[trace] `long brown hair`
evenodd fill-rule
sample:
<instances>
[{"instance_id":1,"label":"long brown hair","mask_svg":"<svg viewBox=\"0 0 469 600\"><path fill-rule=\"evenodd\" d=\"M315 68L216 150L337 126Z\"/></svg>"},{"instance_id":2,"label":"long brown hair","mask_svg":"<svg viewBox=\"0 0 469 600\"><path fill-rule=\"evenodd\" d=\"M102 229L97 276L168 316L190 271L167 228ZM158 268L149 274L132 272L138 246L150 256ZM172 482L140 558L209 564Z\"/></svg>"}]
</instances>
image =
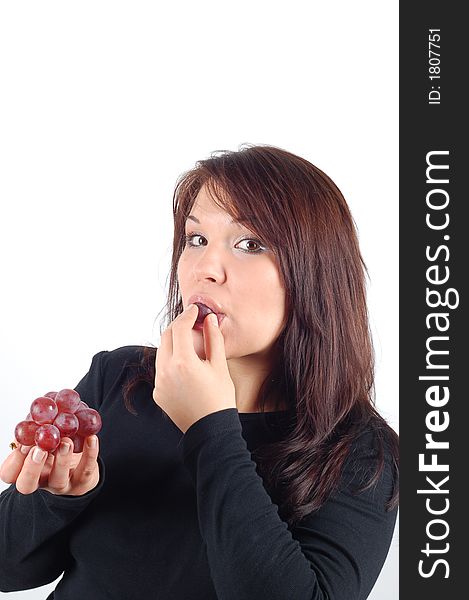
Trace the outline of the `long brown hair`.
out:
<instances>
[{"instance_id":1,"label":"long brown hair","mask_svg":"<svg viewBox=\"0 0 469 600\"><path fill-rule=\"evenodd\" d=\"M256 449L253 454L267 489L279 507L279 513L291 526L322 505L337 488L344 464L353 441L363 432L373 430L376 443L376 462L362 490L370 487L378 481L383 471L386 449L391 460L394 476L394 490L386 506L389 511L398 505L398 436L376 409L374 399L374 356L366 302L365 276L368 272L360 252L355 224L342 193L327 175L307 160L274 146L243 144L238 151L217 151L178 178L173 198L174 234L172 259L164 329L183 311L177 278L178 261L184 248L184 225L200 188L204 184L216 203L234 218L244 223L275 255L286 292L288 320L276 344L279 361L262 385L257 399L262 411L272 389L281 389L283 397L295 415L293 426L282 440ZM128 409L130 391L139 380L154 381L155 348L145 347L140 373L125 385L124 397Z\"/></svg>"}]
</instances>

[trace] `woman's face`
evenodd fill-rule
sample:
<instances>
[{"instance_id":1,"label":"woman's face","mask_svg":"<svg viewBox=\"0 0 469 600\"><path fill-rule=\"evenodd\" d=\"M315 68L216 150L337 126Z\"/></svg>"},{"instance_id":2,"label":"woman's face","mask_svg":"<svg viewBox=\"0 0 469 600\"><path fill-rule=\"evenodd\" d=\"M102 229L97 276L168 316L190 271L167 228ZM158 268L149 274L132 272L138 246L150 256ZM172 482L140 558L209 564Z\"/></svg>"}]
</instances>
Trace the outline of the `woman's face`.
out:
<instances>
[{"instance_id":1,"label":"woman's face","mask_svg":"<svg viewBox=\"0 0 469 600\"><path fill-rule=\"evenodd\" d=\"M185 234L190 236L179 259L177 274L184 308L188 307L190 297L196 293L208 296L220 305L225 316L220 325L224 337L227 360L250 356L268 364L272 361L271 350L282 330L286 319L285 293L275 258L271 250L255 241L256 237L243 225L231 222L231 216L215 204L203 185L196 198L189 216L196 218L200 223L188 218L185 227ZM194 347L199 358L205 359L203 331L192 330Z\"/></svg>"}]
</instances>

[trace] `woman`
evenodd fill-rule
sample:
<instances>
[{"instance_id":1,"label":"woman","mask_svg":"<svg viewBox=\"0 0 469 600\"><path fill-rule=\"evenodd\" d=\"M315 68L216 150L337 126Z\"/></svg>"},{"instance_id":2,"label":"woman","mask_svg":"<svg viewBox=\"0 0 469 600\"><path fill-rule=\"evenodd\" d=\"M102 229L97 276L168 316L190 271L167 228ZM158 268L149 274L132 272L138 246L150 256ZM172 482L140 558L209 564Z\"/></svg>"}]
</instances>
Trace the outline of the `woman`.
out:
<instances>
[{"instance_id":1,"label":"woman","mask_svg":"<svg viewBox=\"0 0 469 600\"><path fill-rule=\"evenodd\" d=\"M128 346L95 354L89 371L75 388L86 403L100 411L104 425L93 448L86 443L82 453L37 457L37 448L16 448L2 465L1 478L12 484L1 496L1 590L8 591L37 587L63 575L50 599L79 598L217 600L350 600L367 598L380 572L390 545L397 515L398 437L373 406L373 352L367 316L363 262L352 217L344 198L330 178L306 160L277 147L248 145L235 152L223 152L199 163L179 179L174 193L174 242L165 327L159 348Z\"/></svg>"}]
</instances>

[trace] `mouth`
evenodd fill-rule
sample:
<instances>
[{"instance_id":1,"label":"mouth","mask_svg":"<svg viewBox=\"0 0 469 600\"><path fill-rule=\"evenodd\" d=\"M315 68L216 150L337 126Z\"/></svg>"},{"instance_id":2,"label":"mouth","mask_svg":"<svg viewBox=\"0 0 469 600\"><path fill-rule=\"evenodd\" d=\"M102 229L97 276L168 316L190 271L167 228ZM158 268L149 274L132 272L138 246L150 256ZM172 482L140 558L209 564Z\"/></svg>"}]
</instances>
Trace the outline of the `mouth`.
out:
<instances>
[{"instance_id":1,"label":"mouth","mask_svg":"<svg viewBox=\"0 0 469 600\"><path fill-rule=\"evenodd\" d=\"M226 315L222 311L222 307L216 302L208 296L194 295L188 299L188 304L196 304L199 310L197 318L195 323L192 329L202 331L203 329L203 322L206 316L212 313L216 314L218 321L218 325L220 326Z\"/></svg>"}]
</instances>

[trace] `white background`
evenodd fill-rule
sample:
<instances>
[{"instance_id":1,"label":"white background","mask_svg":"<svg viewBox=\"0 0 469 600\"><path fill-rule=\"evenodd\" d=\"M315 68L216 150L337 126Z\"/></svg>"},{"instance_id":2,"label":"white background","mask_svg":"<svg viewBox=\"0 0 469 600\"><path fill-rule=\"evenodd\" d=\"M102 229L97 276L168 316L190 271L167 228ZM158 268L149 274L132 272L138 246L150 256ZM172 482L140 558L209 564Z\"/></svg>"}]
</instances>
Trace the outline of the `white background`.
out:
<instances>
[{"instance_id":1,"label":"white background","mask_svg":"<svg viewBox=\"0 0 469 600\"><path fill-rule=\"evenodd\" d=\"M369 271L368 300L376 353L377 407L398 431L398 2L346 1L180 1L171 3L79 1L5 2L0 3L0 240L1 262L0 331L1 406L0 435L1 461L8 455L15 424L27 414L31 400L49 390L75 386L88 369L94 353L130 344L159 344L159 312L164 305L172 240L172 193L178 175L215 150L235 150L244 142L276 145L309 159L333 179L347 199L358 228L361 250ZM370 600L395 600L398 596L398 528L387 560ZM8 595L16 599L45 599L55 584Z\"/></svg>"}]
</instances>

